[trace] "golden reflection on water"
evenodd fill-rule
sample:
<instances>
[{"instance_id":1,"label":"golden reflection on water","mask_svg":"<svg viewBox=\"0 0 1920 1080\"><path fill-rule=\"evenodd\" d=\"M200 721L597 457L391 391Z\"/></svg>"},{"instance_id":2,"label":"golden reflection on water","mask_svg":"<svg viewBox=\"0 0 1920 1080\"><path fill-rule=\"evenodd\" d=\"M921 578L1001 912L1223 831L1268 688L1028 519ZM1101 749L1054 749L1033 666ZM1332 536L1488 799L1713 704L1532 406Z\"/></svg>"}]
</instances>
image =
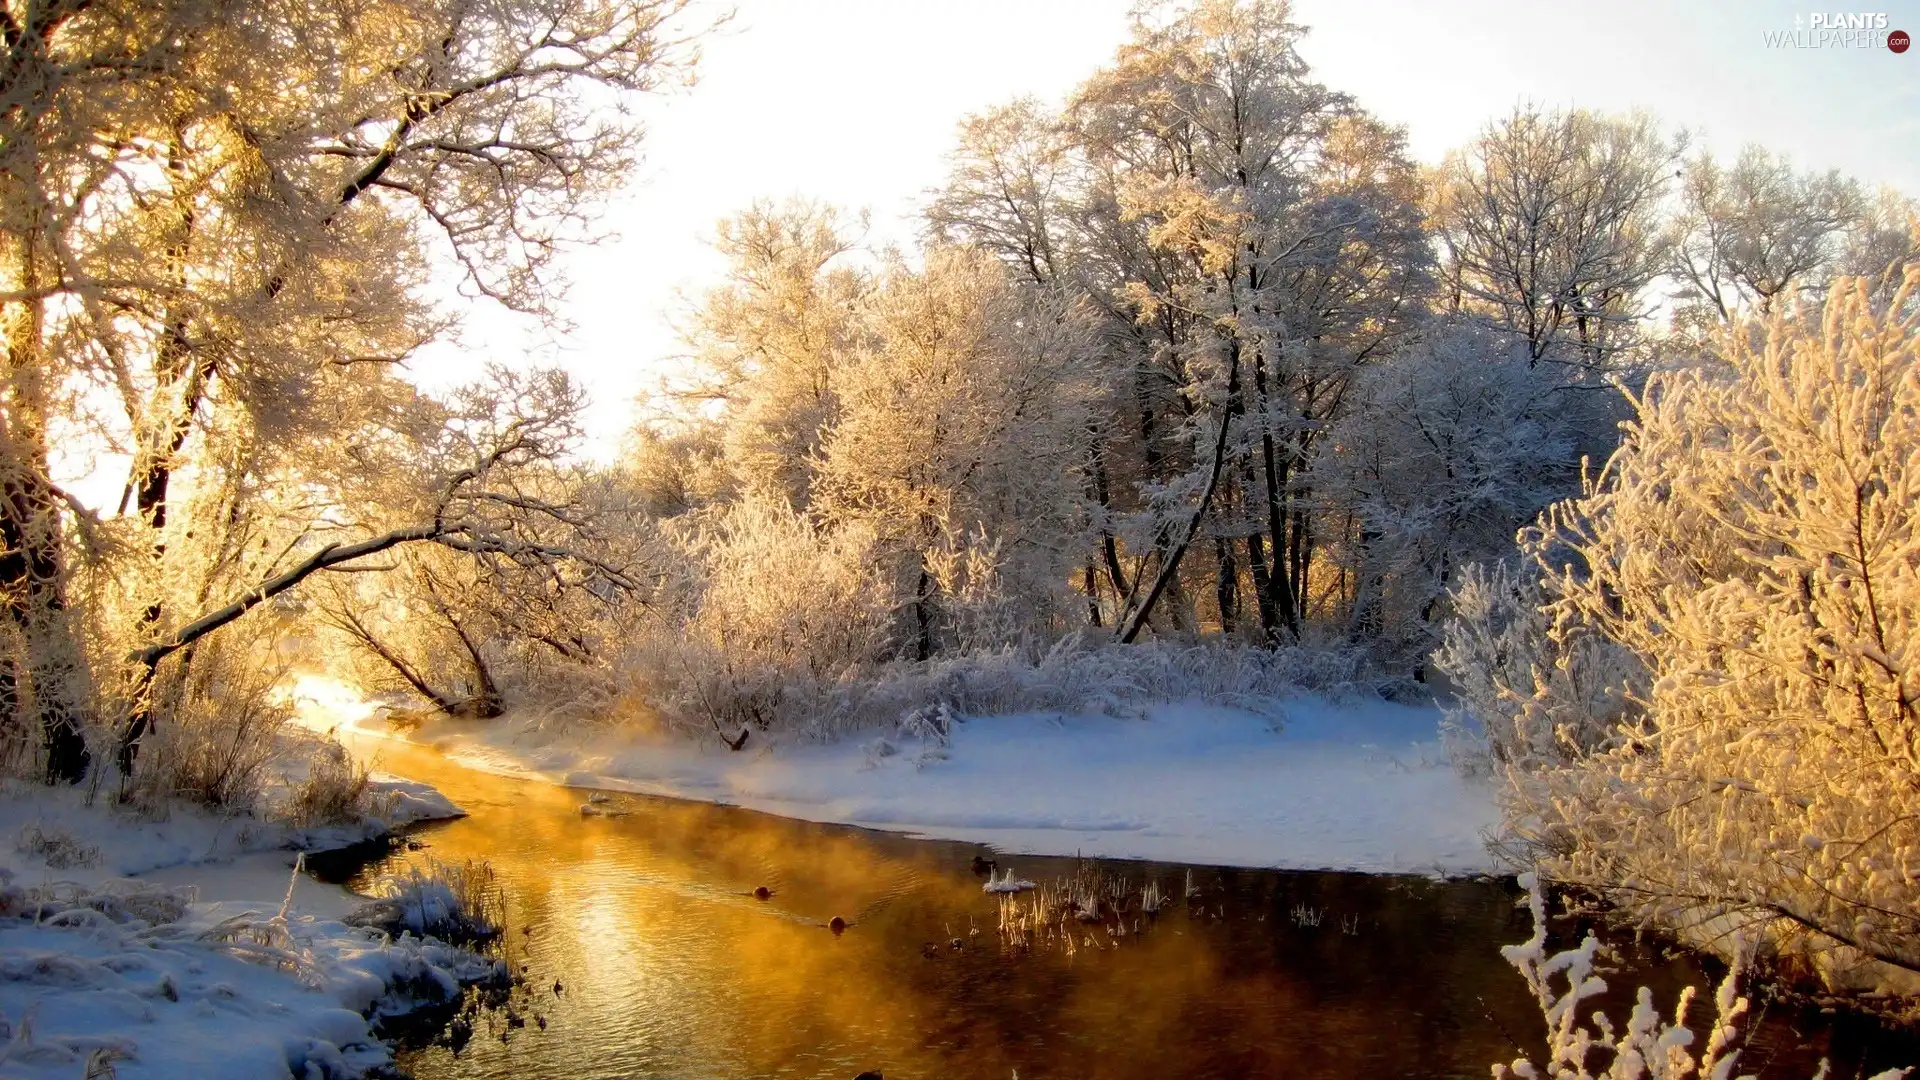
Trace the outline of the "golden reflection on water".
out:
<instances>
[{"instance_id":1,"label":"golden reflection on water","mask_svg":"<svg viewBox=\"0 0 1920 1080\"><path fill-rule=\"evenodd\" d=\"M380 767L437 785L472 816L423 833L426 851L394 858L488 859L507 893L509 960L528 977L519 1009L547 1022L513 1030L493 1016L458 1056L438 1045L402 1055L418 1078L765 1077L847 1078L877 1068L891 1080L950 1077L1061 1078L1476 1076L1516 1053L1508 1033L1533 1041L1541 1020L1494 945L1526 936L1502 886L1339 875L1200 870L1201 899L1181 903L1181 870L1140 864L1101 864L1130 878L1134 898L1150 873L1177 899L1155 920L1138 915L1142 932L1111 937L1105 925L1077 925L1072 955L1055 942L1024 950L1004 947L996 931L999 905L969 868L976 848L791 821L707 804L617 796L604 808L630 810L625 816L582 816L583 792L474 774L418 747L373 746ZM1022 876L1041 882L1074 873L1075 861L1013 858ZM1685 968L1645 973L1667 1001ZM1302 904L1325 914L1319 927L1300 926L1289 914ZM838 936L825 926L837 914L852 924Z\"/></svg>"}]
</instances>

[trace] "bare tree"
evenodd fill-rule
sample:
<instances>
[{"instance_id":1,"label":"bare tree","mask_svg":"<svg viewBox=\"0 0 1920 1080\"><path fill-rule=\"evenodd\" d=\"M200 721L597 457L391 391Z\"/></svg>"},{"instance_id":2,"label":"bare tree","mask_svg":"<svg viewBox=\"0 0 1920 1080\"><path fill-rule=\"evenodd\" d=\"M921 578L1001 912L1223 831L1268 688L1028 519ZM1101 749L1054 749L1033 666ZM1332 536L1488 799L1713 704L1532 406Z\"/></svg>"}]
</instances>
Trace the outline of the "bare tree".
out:
<instances>
[{"instance_id":1,"label":"bare tree","mask_svg":"<svg viewBox=\"0 0 1920 1080\"><path fill-rule=\"evenodd\" d=\"M1679 211L1672 225L1673 273L1688 287L1690 298L1709 307L1724 323L1749 306L1769 314L1781 297L1824 286L1846 244L1849 231L1859 223L1868 206L1857 184L1836 172L1795 172L1787 158L1749 145L1731 168L1724 168L1705 151L1685 163Z\"/></svg>"},{"instance_id":2,"label":"bare tree","mask_svg":"<svg viewBox=\"0 0 1920 1080\"><path fill-rule=\"evenodd\" d=\"M575 485L556 477L578 435L579 391L557 370L522 376L496 368L487 381L463 389L439 425L434 443L418 448L428 465L404 477L369 478L389 488L384 498L365 497L357 504L376 513L372 520L350 523L328 520L301 530L253 585L130 656L136 672L130 693L131 713L119 735L120 766L125 774L132 771L138 744L154 720L151 690L160 663L322 571L345 573L392 570L391 564L370 564L372 557L416 545L430 545L492 567L495 586L511 575L525 587L583 591L605 601L620 596L645 599L649 583L626 549L608 544ZM472 708L497 709L500 695L488 672L477 628L467 622L477 605L450 593L428 564L413 565L433 614L450 630L472 666L478 686ZM452 711L468 704L431 688L415 669L381 643L366 618L339 604L329 610L336 625L381 655L436 704ZM506 608L516 602L505 590L494 602Z\"/></svg>"},{"instance_id":3,"label":"bare tree","mask_svg":"<svg viewBox=\"0 0 1920 1080\"><path fill-rule=\"evenodd\" d=\"M1659 234L1661 199L1684 144L1681 139L1663 139L1649 116L1607 117L1582 111L1551 112L1525 106L1491 126L1443 166L1434 213L1447 283L1461 308L1482 315L1519 341L1531 363L1551 362L1599 370L1631 344L1646 309L1642 292L1664 268Z\"/></svg>"}]
</instances>

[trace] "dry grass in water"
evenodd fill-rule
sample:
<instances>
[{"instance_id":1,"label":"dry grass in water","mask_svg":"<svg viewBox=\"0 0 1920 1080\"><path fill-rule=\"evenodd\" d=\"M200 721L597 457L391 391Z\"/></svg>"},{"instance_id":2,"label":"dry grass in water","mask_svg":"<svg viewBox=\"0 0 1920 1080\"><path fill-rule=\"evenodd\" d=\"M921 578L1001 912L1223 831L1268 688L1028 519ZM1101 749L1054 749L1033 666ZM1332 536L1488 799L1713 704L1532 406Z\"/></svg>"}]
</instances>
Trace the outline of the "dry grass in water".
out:
<instances>
[{"instance_id":1,"label":"dry grass in water","mask_svg":"<svg viewBox=\"0 0 1920 1080\"><path fill-rule=\"evenodd\" d=\"M433 937L459 945L490 939L503 932L505 921L504 898L491 865L481 859L449 864L427 859L402 874L387 876L375 887L381 896L349 917L350 922L382 929L395 936L408 932L420 937Z\"/></svg>"},{"instance_id":2,"label":"dry grass in water","mask_svg":"<svg viewBox=\"0 0 1920 1080\"><path fill-rule=\"evenodd\" d=\"M1082 948L1102 949L1144 929L1145 923L1165 909L1167 900L1156 880L1137 887L1131 879L1084 866L1070 876L1058 878L1028 891L1000 895L998 928L1004 946L1024 950L1039 947L1059 947L1070 956Z\"/></svg>"}]
</instances>

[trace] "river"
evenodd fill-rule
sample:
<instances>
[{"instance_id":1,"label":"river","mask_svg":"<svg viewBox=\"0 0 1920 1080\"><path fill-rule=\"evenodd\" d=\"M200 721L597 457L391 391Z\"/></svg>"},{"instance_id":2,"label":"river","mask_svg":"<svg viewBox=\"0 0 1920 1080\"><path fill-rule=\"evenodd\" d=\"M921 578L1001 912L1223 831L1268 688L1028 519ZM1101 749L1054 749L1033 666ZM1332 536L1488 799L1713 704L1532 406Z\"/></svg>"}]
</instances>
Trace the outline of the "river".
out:
<instances>
[{"instance_id":1,"label":"river","mask_svg":"<svg viewBox=\"0 0 1920 1080\"><path fill-rule=\"evenodd\" d=\"M1477 1077L1540 1040L1540 1012L1497 948L1530 932L1512 883L997 856L978 847L784 819L737 808L617 794L582 814L588 792L470 772L423 748L384 742L371 750L380 768L436 785L471 816L420 830L410 846L320 865L322 873L359 889L412 860L488 860L504 896L508 927L499 945L523 979L511 1007L480 1010L472 1038L456 1054L443 1035L415 1033L400 1060L420 1080L791 1077L848 1079L870 1069L892 1080L976 1077L1069 1080L1199 1077ZM1872 1027L1777 1005L1765 1014L1742 1070L1805 1078L1824 1052L1850 1077L1866 1059L1913 1052ZM1001 898L982 892L981 856L1041 885L1073 880L1100 902L1100 919L1048 918L1038 933L1002 933ZM1681 985L1710 979L1690 958L1631 948L1617 986L1651 985L1664 1011ZM1167 898L1157 916L1140 910L1149 881ZM1016 898L1028 912L1039 891Z\"/></svg>"}]
</instances>

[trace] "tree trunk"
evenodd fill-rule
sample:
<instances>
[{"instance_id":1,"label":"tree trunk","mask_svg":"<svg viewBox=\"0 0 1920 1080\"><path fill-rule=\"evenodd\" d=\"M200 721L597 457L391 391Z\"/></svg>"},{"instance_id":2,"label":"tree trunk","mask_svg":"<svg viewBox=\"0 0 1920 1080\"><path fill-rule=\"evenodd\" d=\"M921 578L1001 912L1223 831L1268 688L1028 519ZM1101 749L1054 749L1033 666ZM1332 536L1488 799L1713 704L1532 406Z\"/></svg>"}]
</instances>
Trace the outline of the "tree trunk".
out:
<instances>
[{"instance_id":1,"label":"tree trunk","mask_svg":"<svg viewBox=\"0 0 1920 1080\"><path fill-rule=\"evenodd\" d=\"M48 374L42 349L45 301L31 297L40 287L36 220L21 231L16 279L25 298L5 306L5 409L0 414L0 546L0 601L18 634L22 656L7 662L8 672L0 684L0 727L21 731L39 727L47 783L82 781L92 760L83 735L83 713L75 684L82 671L82 656L67 611L62 522L59 501L50 482L47 461L46 403Z\"/></svg>"},{"instance_id":2,"label":"tree trunk","mask_svg":"<svg viewBox=\"0 0 1920 1080\"><path fill-rule=\"evenodd\" d=\"M1286 593L1296 606L1288 617L1288 623L1296 634L1307 617L1308 579L1313 552L1313 538L1310 526L1310 514L1303 506L1295 505L1290 516L1289 586Z\"/></svg>"},{"instance_id":3,"label":"tree trunk","mask_svg":"<svg viewBox=\"0 0 1920 1080\"><path fill-rule=\"evenodd\" d=\"M1223 407L1219 429L1213 449L1207 484L1180 540L1165 556L1147 594L1133 611L1119 623L1118 640L1122 643L1131 643L1149 618L1157 602L1175 578L1184 555L1196 536L1211 506L1224 465L1231 425L1227 410ZM1229 345L1229 366L1227 400L1231 401L1239 389L1239 350L1237 341Z\"/></svg>"},{"instance_id":4,"label":"tree trunk","mask_svg":"<svg viewBox=\"0 0 1920 1080\"><path fill-rule=\"evenodd\" d=\"M78 783L84 778L92 759L82 731L83 715L74 684L80 674L79 645L73 635L67 609L58 510L44 475L32 465L21 466L18 442L9 437L7 473L0 500L0 591L21 645L24 664L9 658L0 685L0 727L23 732L36 725L40 732L47 783ZM22 673L30 694L22 694Z\"/></svg>"},{"instance_id":5,"label":"tree trunk","mask_svg":"<svg viewBox=\"0 0 1920 1080\"><path fill-rule=\"evenodd\" d=\"M1118 555L1116 539L1111 529L1109 521L1103 519L1101 526L1101 550L1106 571L1116 597L1126 598L1131 596L1134 587L1128 583ZM1096 498L1104 517L1110 516L1110 495L1108 478L1106 473L1104 445L1098 445L1093 456L1092 469Z\"/></svg>"},{"instance_id":6,"label":"tree trunk","mask_svg":"<svg viewBox=\"0 0 1920 1080\"><path fill-rule=\"evenodd\" d=\"M1283 628L1288 638L1297 638L1300 630L1297 597L1293 590L1292 575L1288 572L1287 493L1291 469L1291 453L1281 453L1272 434L1272 414L1264 350L1255 352L1253 380L1259 412L1267 523L1273 557L1262 607L1264 612L1271 612L1275 620L1267 623L1268 645L1280 645Z\"/></svg>"},{"instance_id":7,"label":"tree trunk","mask_svg":"<svg viewBox=\"0 0 1920 1080\"><path fill-rule=\"evenodd\" d=\"M914 654L916 660L925 661L931 658L933 652L932 599L932 578L926 564L925 556L922 555L919 562L913 607L916 624L915 631Z\"/></svg>"},{"instance_id":8,"label":"tree trunk","mask_svg":"<svg viewBox=\"0 0 1920 1080\"><path fill-rule=\"evenodd\" d=\"M371 652L420 695L428 700L440 711L449 715L461 715L464 703L451 695L437 690L401 656L383 642L349 610L343 608L336 617L329 617L330 621Z\"/></svg>"},{"instance_id":9,"label":"tree trunk","mask_svg":"<svg viewBox=\"0 0 1920 1080\"><path fill-rule=\"evenodd\" d=\"M1378 641L1384 631L1384 614L1382 592L1384 582L1373 562L1372 546L1383 538L1378 530L1362 526L1359 536L1351 620L1350 637L1357 642Z\"/></svg>"},{"instance_id":10,"label":"tree trunk","mask_svg":"<svg viewBox=\"0 0 1920 1080\"><path fill-rule=\"evenodd\" d=\"M467 653L477 686L477 692L470 700L460 704L455 714L477 719L491 719L504 713L504 699L478 644L448 604L433 580L431 574L423 570L421 576L435 605L437 612L453 631Z\"/></svg>"},{"instance_id":11,"label":"tree trunk","mask_svg":"<svg viewBox=\"0 0 1920 1080\"><path fill-rule=\"evenodd\" d=\"M1222 636L1231 636L1237 629L1240 617L1238 593L1238 571L1231 538L1215 537L1216 574L1216 599Z\"/></svg>"},{"instance_id":12,"label":"tree trunk","mask_svg":"<svg viewBox=\"0 0 1920 1080\"><path fill-rule=\"evenodd\" d=\"M1097 629L1103 625L1098 586L1098 574L1092 561L1088 561L1083 568L1083 590L1087 600L1089 625Z\"/></svg>"}]
</instances>

